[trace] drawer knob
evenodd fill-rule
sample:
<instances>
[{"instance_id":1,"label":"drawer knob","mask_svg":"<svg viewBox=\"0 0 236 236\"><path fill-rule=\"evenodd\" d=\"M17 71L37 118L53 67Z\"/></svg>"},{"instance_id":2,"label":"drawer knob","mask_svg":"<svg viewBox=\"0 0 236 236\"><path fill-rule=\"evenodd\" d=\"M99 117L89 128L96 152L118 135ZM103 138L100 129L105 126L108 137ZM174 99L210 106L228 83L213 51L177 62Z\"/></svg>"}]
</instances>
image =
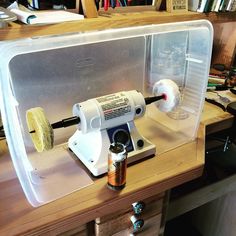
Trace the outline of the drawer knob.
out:
<instances>
[{"instance_id":1,"label":"drawer knob","mask_svg":"<svg viewBox=\"0 0 236 236\"><path fill-rule=\"evenodd\" d=\"M132 204L132 205L134 213L134 214L138 215L142 213L145 207L145 203L141 201L139 201Z\"/></svg>"},{"instance_id":2,"label":"drawer knob","mask_svg":"<svg viewBox=\"0 0 236 236\"><path fill-rule=\"evenodd\" d=\"M134 232L138 232L142 228L144 224L144 220L143 219L139 219L135 216L131 216L131 218L130 218L132 223Z\"/></svg>"}]
</instances>

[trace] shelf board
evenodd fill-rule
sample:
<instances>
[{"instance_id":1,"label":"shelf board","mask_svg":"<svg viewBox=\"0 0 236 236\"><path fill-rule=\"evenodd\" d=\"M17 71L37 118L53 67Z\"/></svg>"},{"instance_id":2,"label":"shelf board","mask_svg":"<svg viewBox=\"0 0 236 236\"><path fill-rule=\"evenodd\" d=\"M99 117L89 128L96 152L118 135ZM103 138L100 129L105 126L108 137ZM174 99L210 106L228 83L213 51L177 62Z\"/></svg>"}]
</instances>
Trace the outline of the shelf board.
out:
<instances>
[{"instance_id":1,"label":"shelf board","mask_svg":"<svg viewBox=\"0 0 236 236\"><path fill-rule=\"evenodd\" d=\"M112 11L110 10L106 12L102 11L99 11L99 18L94 18L86 19L74 22L67 22L58 24L44 25L27 25L12 23L9 27L0 30L0 40L17 39L17 38L34 37L45 35L50 35L66 33L83 32L83 31L98 30L113 28L128 27L145 25L150 24L157 24L173 22L182 21L186 21L203 19L207 19L213 23L232 22L236 22L236 16L235 12L221 13L199 13L195 12L177 13L170 13L163 11L155 11L150 8L136 8L136 11L132 10L133 11L126 12L125 10L121 11Z\"/></svg>"}]
</instances>

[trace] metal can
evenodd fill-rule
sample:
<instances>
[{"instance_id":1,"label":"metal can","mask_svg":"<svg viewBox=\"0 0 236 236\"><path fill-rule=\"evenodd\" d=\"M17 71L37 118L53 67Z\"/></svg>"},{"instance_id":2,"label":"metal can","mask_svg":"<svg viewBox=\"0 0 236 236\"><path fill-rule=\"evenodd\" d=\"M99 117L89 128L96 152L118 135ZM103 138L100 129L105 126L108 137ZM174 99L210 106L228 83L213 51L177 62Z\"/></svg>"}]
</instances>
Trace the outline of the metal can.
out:
<instances>
[{"instance_id":1,"label":"metal can","mask_svg":"<svg viewBox=\"0 0 236 236\"><path fill-rule=\"evenodd\" d=\"M112 143L110 146L109 150L108 159L108 187L113 190L120 190L124 188L126 183L126 179L127 159L127 152L124 144L118 143Z\"/></svg>"}]
</instances>

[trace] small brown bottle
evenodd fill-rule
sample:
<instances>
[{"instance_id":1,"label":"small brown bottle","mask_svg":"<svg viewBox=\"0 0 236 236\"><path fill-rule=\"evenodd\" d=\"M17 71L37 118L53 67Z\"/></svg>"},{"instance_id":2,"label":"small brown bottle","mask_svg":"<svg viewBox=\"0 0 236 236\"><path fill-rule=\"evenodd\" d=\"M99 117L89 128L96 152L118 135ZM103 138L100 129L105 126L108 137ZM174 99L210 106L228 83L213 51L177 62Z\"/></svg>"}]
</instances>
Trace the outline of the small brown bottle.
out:
<instances>
[{"instance_id":1,"label":"small brown bottle","mask_svg":"<svg viewBox=\"0 0 236 236\"><path fill-rule=\"evenodd\" d=\"M112 143L110 146L109 150L108 159L108 187L113 190L120 190L124 188L126 183L126 179L127 159L127 153L126 149L124 145L120 143Z\"/></svg>"}]
</instances>

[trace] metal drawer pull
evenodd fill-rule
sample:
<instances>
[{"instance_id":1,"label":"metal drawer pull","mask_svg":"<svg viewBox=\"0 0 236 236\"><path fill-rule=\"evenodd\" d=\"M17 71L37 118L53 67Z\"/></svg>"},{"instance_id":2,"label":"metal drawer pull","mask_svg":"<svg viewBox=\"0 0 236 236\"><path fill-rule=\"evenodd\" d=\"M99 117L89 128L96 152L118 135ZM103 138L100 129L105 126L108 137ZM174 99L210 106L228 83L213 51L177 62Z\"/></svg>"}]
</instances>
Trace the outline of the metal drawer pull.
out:
<instances>
[{"instance_id":1,"label":"metal drawer pull","mask_svg":"<svg viewBox=\"0 0 236 236\"><path fill-rule=\"evenodd\" d=\"M139 219L135 216L133 216L135 215L131 216L130 220L131 220L133 227L134 232L136 232L140 231L144 224L144 220L143 219Z\"/></svg>"},{"instance_id":2,"label":"metal drawer pull","mask_svg":"<svg viewBox=\"0 0 236 236\"><path fill-rule=\"evenodd\" d=\"M145 203L141 201L139 201L132 204L132 205L134 213L134 214L138 215L142 213L145 207Z\"/></svg>"}]
</instances>

